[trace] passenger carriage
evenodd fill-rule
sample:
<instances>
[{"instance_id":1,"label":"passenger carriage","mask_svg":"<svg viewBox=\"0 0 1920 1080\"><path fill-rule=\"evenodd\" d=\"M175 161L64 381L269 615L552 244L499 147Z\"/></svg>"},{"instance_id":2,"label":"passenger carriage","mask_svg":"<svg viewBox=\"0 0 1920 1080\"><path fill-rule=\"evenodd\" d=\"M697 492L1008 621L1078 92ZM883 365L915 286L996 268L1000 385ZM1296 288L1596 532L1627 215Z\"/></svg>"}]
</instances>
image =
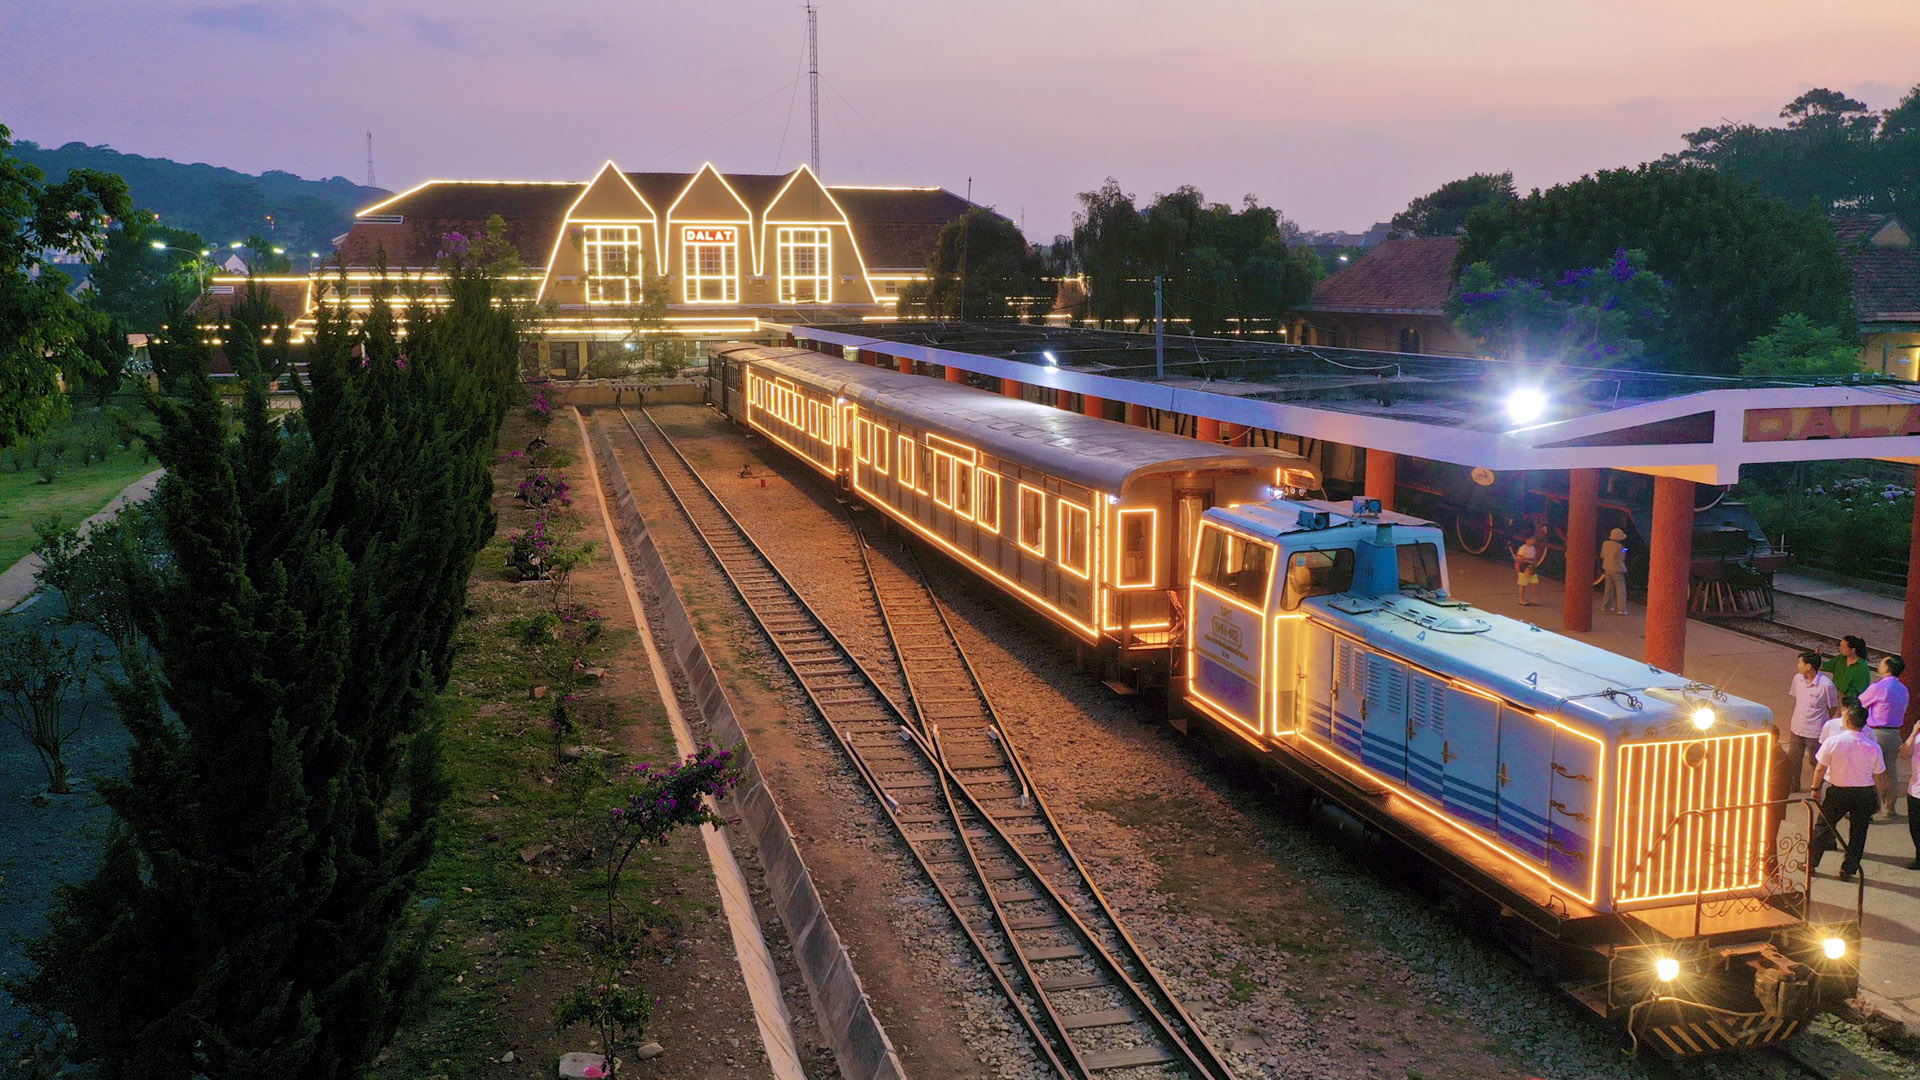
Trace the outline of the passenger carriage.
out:
<instances>
[{"instance_id":1,"label":"passenger carriage","mask_svg":"<svg viewBox=\"0 0 1920 1080\"><path fill-rule=\"evenodd\" d=\"M1210 446L1185 437L1119 424L942 381L865 366L805 350L741 347L723 350L722 404L738 419L854 491L869 504L1085 641L1110 650L1135 669L1163 668L1199 518L1210 507L1247 503L1317 486L1317 474L1301 457L1277 449Z\"/></svg>"}]
</instances>

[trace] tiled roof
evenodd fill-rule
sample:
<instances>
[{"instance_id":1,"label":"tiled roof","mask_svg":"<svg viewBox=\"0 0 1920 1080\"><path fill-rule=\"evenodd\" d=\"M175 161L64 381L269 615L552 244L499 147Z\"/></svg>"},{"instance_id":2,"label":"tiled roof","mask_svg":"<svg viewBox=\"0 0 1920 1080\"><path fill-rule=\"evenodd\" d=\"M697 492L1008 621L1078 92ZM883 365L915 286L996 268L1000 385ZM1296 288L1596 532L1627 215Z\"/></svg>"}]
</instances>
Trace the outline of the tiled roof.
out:
<instances>
[{"instance_id":1,"label":"tiled roof","mask_svg":"<svg viewBox=\"0 0 1920 1080\"><path fill-rule=\"evenodd\" d=\"M1880 214L1867 214L1835 217L1832 222L1838 242L1844 247L1864 242L1880 230L1889 221L1890 215Z\"/></svg>"},{"instance_id":2,"label":"tiled roof","mask_svg":"<svg viewBox=\"0 0 1920 1080\"><path fill-rule=\"evenodd\" d=\"M1851 294L1857 317L1863 323L1885 322L1920 323L1920 248L1909 242L1884 242L1888 240L1903 241L1906 235L1892 215L1859 215L1834 218L1833 226L1851 276ZM1871 242L1890 225L1896 226L1880 243Z\"/></svg>"},{"instance_id":3,"label":"tiled roof","mask_svg":"<svg viewBox=\"0 0 1920 1080\"><path fill-rule=\"evenodd\" d=\"M831 188L831 193L847 215L869 270L918 270L926 267L942 227L966 213L967 200L943 189Z\"/></svg>"},{"instance_id":4,"label":"tiled roof","mask_svg":"<svg viewBox=\"0 0 1920 1080\"><path fill-rule=\"evenodd\" d=\"M196 301L191 310L196 319L224 324L226 313L246 299L250 279L233 275L214 275L208 289ZM308 308L309 286L308 279L277 275L252 279L252 284L266 291L268 300L280 309L288 319L295 319L305 314Z\"/></svg>"},{"instance_id":5,"label":"tiled roof","mask_svg":"<svg viewBox=\"0 0 1920 1080\"><path fill-rule=\"evenodd\" d=\"M1323 280L1315 288L1306 310L1443 314L1452 288L1454 262L1461 240L1456 237L1423 237L1388 240L1374 247L1354 263Z\"/></svg>"}]
</instances>

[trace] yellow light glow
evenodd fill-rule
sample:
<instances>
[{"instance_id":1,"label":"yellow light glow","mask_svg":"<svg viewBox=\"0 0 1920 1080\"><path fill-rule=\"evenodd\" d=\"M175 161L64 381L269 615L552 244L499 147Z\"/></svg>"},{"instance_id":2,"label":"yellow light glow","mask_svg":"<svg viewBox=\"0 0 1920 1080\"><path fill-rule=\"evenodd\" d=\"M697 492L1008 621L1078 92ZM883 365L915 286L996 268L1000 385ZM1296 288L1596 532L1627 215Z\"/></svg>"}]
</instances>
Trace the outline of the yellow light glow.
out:
<instances>
[{"instance_id":1,"label":"yellow light glow","mask_svg":"<svg viewBox=\"0 0 1920 1080\"><path fill-rule=\"evenodd\" d=\"M777 293L780 303L830 303L833 297L832 280L831 231L824 228L779 227L775 231Z\"/></svg>"},{"instance_id":2,"label":"yellow light glow","mask_svg":"<svg viewBox=\"0 0 1920 1080\"><path fill-rule=\"evenodd\" d=\"M1045 492L1023 482L1019 484L1018 526L1019 530L1018 542L1021 548L1042 559L1046 557ZM1039 540L1037 544L1026 543L1029 532ZM1038 526L1030 529L1030 522Z\"/></svg>"},{"instance_id":3,"label":"yellow light glow","mask_svg":"<svg viewBox=\"0 0 1920 1080\"><path fill-rule=\"evenodd\" d=\"M1158 509L1154 507L1119 508L1115 515L1113 563L1117 570L1113 584L1119 589L1150 589L1156 585L1159 562L1159 526ZM1126 522L1129 517L1146 517L1145 533L1148 545L1144 578L1136 577L1129 579L1122 561L1127 553L1119 550L1126 533Z\"/></svg>"},{"instance_id":4,"label":"yellow light glow","mask_svg":"<svg viewBox=\"0 0 1920 1080\"><path fill-rule=\"evenodd\" d=\"M1677 959L1670 957L1661 957L1656 960L1655 971L1658 978L1664 982L1672 982L1677 978L1680 972L1680 965Z\"/></svg>"},{"instance_id":5,"label":"yellow light glow","mask_svg":"<svg viewBox=\"0 0 1920 1080\"><path fill-rule=\"evenodd\" d=\"M1773 735L1767 731L1702 739L1696 738L1624 744L1617 749L1619 790L1637 792L1640 798L1616 808L1614 897L1617 905L1717 895L1756 887L1762 879L1766 821L1764 802Z\"/></svg>"},{"instance_id":6,"label":"yellow light glow","mask_svg":"<svg viewBox=\"0 0 1920 1080\"><path fill-rule=\"evenodd\" d=\"M1714 725L1716 718L1714 711L1710 708L1704 706L1695 710L1690 717L1692 725L1695 729L1703 732L1709 729Z\"/></svg>"},{"instance_id":7,"label":"yellow light glow","mask_svg":"<svg viewBox=\"0 0 1920 1080\"><path fill-rule=\"evenodd\" d=\"M577 181L533 180L483 180L461 179L431 179L420 183L379 203L356 212L355 217L369 216L430 186L445 184L509 186L520 185L566 186L577 184Z\"/></svg>"},{"instance_id":8,"label":"yellow light glow","mask_svg":"<svg viewBox=\"0 0 1920 1080\"><path fill-rule=\"evenodd\" d=\"M1843 958L1847 951L1847 944L1844 939L1837 937L1828 937L1822 943L1823 954L1829 959L1836 960Z\"/></svg>"},{"instance_id":9,"label":"yellow light glow","mask_svg":"<svg viewBox=\"0 0 1920 1080\"><path fill-rule=\"evenodd\" d=\"M1087 507L1061 497L1056 500L1056 526L1057 530L1056 545L1059 566L1082 579L1090 579L1089 553L1092 546L1091 514ZM1077 544L1074 530L1077 526L1079 531Z\"/></svg>"}]
</instances>

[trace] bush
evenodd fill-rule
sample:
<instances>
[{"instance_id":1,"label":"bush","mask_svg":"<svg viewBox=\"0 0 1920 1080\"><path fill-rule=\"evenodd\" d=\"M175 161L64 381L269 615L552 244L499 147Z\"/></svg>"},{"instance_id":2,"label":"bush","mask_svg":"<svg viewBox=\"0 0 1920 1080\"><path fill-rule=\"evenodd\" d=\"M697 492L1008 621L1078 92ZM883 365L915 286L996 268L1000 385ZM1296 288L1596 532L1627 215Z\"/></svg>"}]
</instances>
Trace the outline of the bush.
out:
<instances>
[{"instance_id":1,"label":"bush","mask_svg":"<svg viewBox=\"0 0 1920 1080\"><path fill-rule=\"evenodd\" d=\"M42 484L52 484L60 473L63 458L65 454L65 446L57 448L48 447L37 455L36 468Z\"/></svg>"},{"instance_id":2,"label":"bush","mask_svg":"<svg viewBox=\"0 0 1920 1080\"><path fill-rule=\"evenodd\" d=\"M1915 493L1911 486L1878 477L1860 475L1862 463L1834 462L1830 463L1755 467L1736 492L1747 501L1765 532L1778 541L1784 534L1787 549L1808 565L1851 577L1887 580L1892 569L1906 564Z\"/></svg>"}]
</instances>

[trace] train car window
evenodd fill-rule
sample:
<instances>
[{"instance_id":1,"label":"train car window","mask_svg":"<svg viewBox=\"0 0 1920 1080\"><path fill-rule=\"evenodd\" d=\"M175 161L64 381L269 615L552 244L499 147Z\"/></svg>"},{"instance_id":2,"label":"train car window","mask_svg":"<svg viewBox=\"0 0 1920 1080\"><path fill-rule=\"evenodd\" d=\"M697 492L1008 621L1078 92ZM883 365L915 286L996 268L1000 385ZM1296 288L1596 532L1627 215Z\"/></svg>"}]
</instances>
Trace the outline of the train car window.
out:
<instances>
[{"instance_id":1,"label":"train car window","mask_svg":"<svg viewBox=\"0 0 1920 1080\"><path fill-rule=\"evenodd\" d=\"M952 461L954 510L964 517L973 517L974 468L972 464L956 460Z\"/></svg>"},{"instance_id":2,"label":"train car window","mask_svg":"<svg viewBox=\"0 0 1920 1080\"><path fill-rule=\"evenodd\" d=\"M1270 549L1265 545L1253 543L1214 527L1203 525L1194 577L1205 585L1257 607L1263 605L1270 564Z\"/></svg>"},{"instance_id":3,"label":"train car window","mask_svg":"<svg viewBox=\"0 0 1920 1080\"><path fill-rule=\"evenodd\" d=\"M1090 514L1087 508L1062 499L1057 502L1059 517L1058 525L1059 531L1058 542L1059 562L1062 567L1083 578L1089 577L1089 548Z\"/></svg>"},{"instance_id":4,"label":"train car window","mask_svg":"<svg viewBox=\"0 0 1920 1080\"><path fill-rule=\"evenodd\" d=\"M873 425L867 420L861 419L856 422L855 433L855 440L856 460L862 463L871 464L872 459Z\"/></svg>"},{"instance_id":5,"label":"train car window","mask_svg":"<svg viewBox=\"0 0 1920 1080\"><path fill-rule=\"evenodd\" d=\"M1300 602L1307 597L1348 591L1352 586L1354 570L1354 554L1349 548L1330 551L1307 551L1293 553L1288 559L1286 579L1281 606L1285 611L1297 608Z\"/></svg>"},{"instance_id":6,"label":"train car window","mask_svg":"<svg viewBox=\"0 0 1920 1080\"><path fill-rule=\"evenodd\" d=\"M821 408L818 403L809 400L807 404L807 433L811 436L816 438L820 436L822 427Z\"/></svg>"},{"instance_id":7,"label":"train car window","mask_svg":"<svg viewBox=\"0 0 1920 1080\"><path fill-rule=\"evenodd\" d=\"M909 435L900 435L898 439L899 449L899 464L898 481L906 487L911 488L917 486L915 444Z\"/></svg>"},{"instance_id":8,"label":"train car window","mask_svg":"<svg viewBox=\"0 0 1920 1080\"><path fill-rule=\"evenodd\" d=\"M1022 547L1040 557L1046 556L1045 531L1045 499L1043 491L1021 484L1019 491L1019 541Z\"/></svg>"},{"instance_id":9,"label":"train car window","mask_svg":"<svg viewBox=\"0 0 1920 1080\"><path fill-rule=\"evenodd\" d=\"M949 508L954 508L953 485L953 467L955 463L953 456L937 451L932 452L934 490L935 500L938 505Z\"/></svg>"},{"instance_id":10,"label":"train car window","mask_svg":"<svg viewBox=\"0 0 1920 1080\"><path fill-rule=\"evenodd\" d=\"M873 429L875 437L872 449L873 467L878 474L884 476L888 474L889 449L890 439L888 429L873 424Z\"/></svg>"},{"instance_id":11,"label":"train car window","mask_svg":"<svg viewBox=\"0 0 1920 1080\"><path fill-rule=\"evenodd\" d=\"M1000 506L1001 488L999 475L982 469L978 474L978 491L976 503L976 518L982 529L997 534L1000 529Z\"/></svg>"},{"instance_id":12,"label":"train car window","mask_svg":"<svg viewBox=\"0 0 1920 1080\"><path fill-rule=\"evenodd\" d=\"M1442 588L1439 554L1436 545L1432 543L1410 543L1398 545L1396 551L1398 566L1399 589L1404 590L1416 590L1437 591Z\"/></svg>"},{"instance_id":13,"label":"train car window","mask_svg":"<svg viewBox=\"0 0 1920 1080\"><path fill-rule=\"evenodd\" d=\"M1122 587L1151 586L1154 582L1156 561L1153 557L1155 511L1149 508L1122 509L1118 514L1119 528L1119 560L1117 570L1117 584Z\"/></svg>"}]
</instances>

